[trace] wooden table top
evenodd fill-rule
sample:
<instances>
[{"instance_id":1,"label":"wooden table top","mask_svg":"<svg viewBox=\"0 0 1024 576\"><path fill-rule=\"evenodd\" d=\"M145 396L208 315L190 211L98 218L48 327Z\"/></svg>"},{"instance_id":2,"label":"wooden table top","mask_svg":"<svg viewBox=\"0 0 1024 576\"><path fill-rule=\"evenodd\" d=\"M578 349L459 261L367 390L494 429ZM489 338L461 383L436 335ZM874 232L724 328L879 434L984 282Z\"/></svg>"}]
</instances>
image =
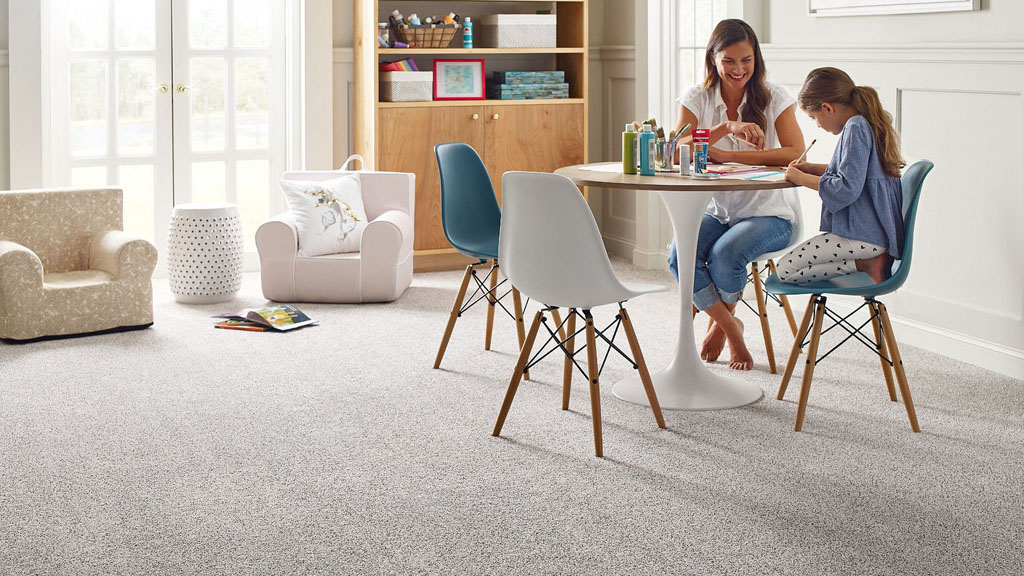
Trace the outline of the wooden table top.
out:
<instances>
[{"instance_id":1,"label":"wooden table top","mask_svg":"<svg viewBox=\"0 0 1024 576\"><path fill-rule=\"evenodd\" d=\"M620 161L570 166L557 169L555 173L568 177L579 185L607 188L620 188L638 190L667 191L736 191L782 189L796 187L794 183L786 181L772 182L728 179L702 180L680 175L676 172L668 173L659 173L655 176L627 175L617 172L587 170L583 167L621 165Z\"/></svg>"}]
</instances>

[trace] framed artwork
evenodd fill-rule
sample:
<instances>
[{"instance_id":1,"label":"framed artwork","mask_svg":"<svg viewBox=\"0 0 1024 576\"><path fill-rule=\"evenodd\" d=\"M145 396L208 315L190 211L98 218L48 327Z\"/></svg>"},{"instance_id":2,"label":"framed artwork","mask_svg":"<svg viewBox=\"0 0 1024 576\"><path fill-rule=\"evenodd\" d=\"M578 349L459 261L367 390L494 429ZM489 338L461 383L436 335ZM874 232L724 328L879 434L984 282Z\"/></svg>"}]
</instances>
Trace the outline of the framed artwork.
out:
<instances>
[{"instance_id":1,"label":"framed artwork","mask_svg":"<svg viewBox=\"0 0 1024 576\"><path fill-rule=\"evenodd\" d=\"M980 10L980 0L808 0L808 13L812 16L846 16L900 14Z\"/></svg>"},{"instance_id":2,"label":"framed artwork","mask_svg":"<svg viewBox=\"0 0 1024 576\"><path fill-rule=\"evenodd\" d=\"M485 98L484 73L484 59L435 59L433 68L434 78L433 84L434 94L434 100L481 100Z\"/></svg>"}]
</instances>

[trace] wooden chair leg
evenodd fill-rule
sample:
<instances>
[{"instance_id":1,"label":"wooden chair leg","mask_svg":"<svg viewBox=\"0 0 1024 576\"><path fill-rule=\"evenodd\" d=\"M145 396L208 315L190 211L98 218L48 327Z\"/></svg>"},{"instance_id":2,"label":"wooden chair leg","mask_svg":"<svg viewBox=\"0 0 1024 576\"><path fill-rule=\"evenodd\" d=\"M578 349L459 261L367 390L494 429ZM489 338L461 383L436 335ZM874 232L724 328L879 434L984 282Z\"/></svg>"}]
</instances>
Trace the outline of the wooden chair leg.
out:
<instances>
[{"instance_id":1,"label":"wooden chair leg","mask_svg":"<svg viewBox=\"0 0 1024 576\"><path fill-rule=\"evenodd\" d=\"M797 333L797 326L794 315L787 296L783 295L779 295L779 299L781 303L788 322L791 328L791 331L795 337ZM769 259L767 262L771 273L777 275L777 271L773 260Z\"/></svg>"},{"instance_id":2,"label":"wooden chair leg","mask_svg":"<svg viewBox=\"0 0 1024 576\"><path fill-rule=\"evenodd\" d=\"M893 362L897 380L911 427L914 432L920 432L919 426L901 356L894 334L886 306L879 302L877 306L881 312L881 325L884 331L884 337Z\"/></svg>"},{"instance_id":3,"label":"wooden chair leg","mask_svg":"<svg viewBox=\"0 0 1024 576\"><path fill-rule=\"evenodd\" d=\"M761 282L759 267L758 262L751 263L752 280L754 285L755 295L766 351L769 363L769 370L772 375L777 373L774 350L765 302L765 297Z\"/></svg>"},{"instance_id":4,"label":"wooden chair leg","mask_svg":"<svg viewBox=\"0 0 1024 576\"><path fill-rule=\"evenodd\" d=\"M603 457L603 448L599 380L599 367L596 343L596 331L593 319L589 310L584 310L586 321L586 340L588 363L588 370L595 450L595 454L598 458Z\"/></svg>"},{"instance_id":5,"label":"wooden chair leg","mask_svg":"<svg viewBox=\"0 0 1024 576\"><path fill-rule=\"evenodd\" d=\"M874 335L876 350L880 355L879 359L886 383L890 399L893 403L898 401L895 389L894 381L891 367L885 358L892 359L888 351L888 347L883 337L879 319L880 313L877 302L869 302L869 309L872 315L871 323Z\"/></svg>"},{"instance_id":6,"label":"wooden chair leg","mask_svg":"<svg viewBox=\"0 0 1024 576\"><path fill-rule=\"evenodd\" d=\"M491 350L491 343L495 309L497 300L496 289L498 277L498 263L495 259L489 272L490 284L490 290L486 296L487 304L487 317L485 337L485 350Z\"/></svg>"},{"instance_id":7,"label":"wooden chair leg","mask_svg":"<svg viewBox=\"0 0 1024 576\"><path fill-rule=\"evenodd\" d=\"M571 385L574 365L573 361L570 357L574 352L574 335L576 331L576 313L574 309L569 309L566 330L568 337L565 346L568 353L564 358L563 377L562 410L568 410L571 392Z\"/></svg>"},{"instance_id":8,"label":"wooden chair leg","mask_svg":"<svg viewBox=\"0 0 1024 576\"><path fill-rule=\"evenodd\" d=\"M826 298L819 296L815 306L815 316L811 339L809 344L801 388L797 416L794 431L798 432L801 431L807 404L817 356L818 346L822 327Z\"/></svg>"},{"instance_id":9,"label":"wooden chair leg","mask_svg":"<svg viewBox=\"0 0 1024 576\"><path fill-rule=\"evenodd\" d=\"M657 398L647 366L631 320L626 310L620 307L620 313L622 317L623 327L639 372L642 383L654 416L659 428L666 428L660 404Z\"/></svg>"},{"instance_id":10,"label":"wooden chair leg","mask_svg":"<svg viewBox=\"0 0 1024 576\"><path fill-rule=\"evenodd\" d=\"M532 323L521 351L500 410L496 423L492 432L492 436L499 436L502 429L515 395L526 365L528 362L539 327L543 317L543 310L538 310Z\"/></svg>"},{"instance_id":11,"label":"wooden chair leg","mask_svg":"<svg viewBox=\"0 0 1024 576\"><path fill-rule=\"evenodd\" d=\"M806 336L811 319L814 312L814 305L815 299L813 295L808 303L799 329L794 341L777 396L777 400L783 400L787 388L798 358L801 352L802 344L803 340Z\"/></svg>"},{"instance_id":12,"label":"wooden chair leg","mask_svg":"<svg viewBox=\"0 0 1024 576\"><path fill-rule=\"evenodd\" d=\"M513 285L511 289L512 293L513 301L517 335L518 348L521 350L525 340L525 325L523 315L523 311L521 295ZM525 380L530 380L529 372L525 371L523 376Z\"/></svg>"},{"instance_id":13,"label":"wooden chair leg","mask_svg":"<svg viewBox=\"0 0 1024 576\"><path fill-rule=\"evenodd\" d=\"M444 333L435 361L433 368L435 369L439 368L444 355L456 322L459 316L459 312L462 306L474 266L469 264L466 269L459 291L452 308L449 320Z\"/></svg>"}]
</instances>

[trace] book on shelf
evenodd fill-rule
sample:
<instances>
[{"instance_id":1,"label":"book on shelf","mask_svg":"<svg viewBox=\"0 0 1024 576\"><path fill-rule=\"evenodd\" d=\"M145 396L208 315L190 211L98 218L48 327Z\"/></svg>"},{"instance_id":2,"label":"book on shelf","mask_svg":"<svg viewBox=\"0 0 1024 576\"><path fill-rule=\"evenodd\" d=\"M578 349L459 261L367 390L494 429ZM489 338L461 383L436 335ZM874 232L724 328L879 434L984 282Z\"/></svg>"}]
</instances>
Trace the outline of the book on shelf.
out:
<instances>
[{"instance_id":1,"label":"book on shelf","mask_svg":"<svg viewBox=\"0 0 1024 576\"><path fill-rule=\"evenodd\" d=\"M256 309L244 309L236 312L213 316L225 320L215 324L215 328L256 331L287 331L318 323L311 319L304 313L295 307L287 304L280 304Z\"/></svg>"}]
</instances>

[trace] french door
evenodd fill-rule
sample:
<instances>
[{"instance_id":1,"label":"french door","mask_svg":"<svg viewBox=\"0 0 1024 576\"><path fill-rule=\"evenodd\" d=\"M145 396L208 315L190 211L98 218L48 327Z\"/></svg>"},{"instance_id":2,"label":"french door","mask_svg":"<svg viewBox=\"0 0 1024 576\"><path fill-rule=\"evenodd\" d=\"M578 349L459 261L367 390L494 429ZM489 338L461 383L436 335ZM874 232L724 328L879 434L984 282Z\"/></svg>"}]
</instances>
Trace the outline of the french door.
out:
<instances>
[{"instance_id":1,"label":"french door","mask_svg":"<svg viewBox=\"0 0 1024 576\"><path fill-rule=\"evenodd\" d=\"M285 107L284 1L276 0L55 0L51 41L55 53L53 81L53 167L54 184L75 186L118 185L124 189L125 229L164 247L167 225L173 205L194 202L232 202L240 207L247 252L253 252L255 228L283 206L275 183L284 169L286 144Z\"/></svg>"}]
</instances>

